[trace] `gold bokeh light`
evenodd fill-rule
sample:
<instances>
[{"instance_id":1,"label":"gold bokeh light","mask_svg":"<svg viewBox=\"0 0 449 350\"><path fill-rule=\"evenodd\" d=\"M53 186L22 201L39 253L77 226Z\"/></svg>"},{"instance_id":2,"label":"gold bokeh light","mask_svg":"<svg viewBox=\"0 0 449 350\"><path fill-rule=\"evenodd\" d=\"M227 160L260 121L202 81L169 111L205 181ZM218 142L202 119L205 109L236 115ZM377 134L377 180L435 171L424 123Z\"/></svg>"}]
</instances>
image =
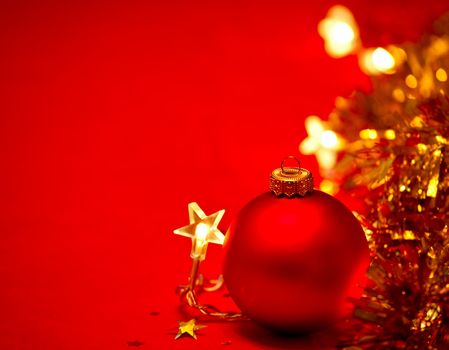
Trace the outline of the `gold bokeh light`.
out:
<instances>
[{"instance_id":1,"label":"gold bokeh light","mask_svg":"<svg viewBox=\"0 0 449 350\"><path fill-rule=\"evenodd\" d=\"M373 48L367 49L360 53L359 60L359 64L361 68L366 74L370 75L387 74L391 74L395 72L396 61L392 54L384 48L379 47L374 49Z\"/></svg>"},{"instance_id":2,"label":"gold bokeh light","mask_svg":"<svg viewBox=\"0 0 449 350\"><path fill-rule=\"evenodd\" d=\"M334 131L326 129L326 123L316 116L313 115L306 118L305 123L306 130L309 136L302 141L299 148L301 153L306 155L315 154L318 162L321 169L330 169L335 165L337 158L337 153L342 147L343 142Z\"/></svg>"},{"instance_id":3,"label":"gold bokeh light","mask_svg":"<svg viewBox=\"0 0 449 350\"><path fill-rule=\"evenodd\" d=\"M357 25L353 16L349 9L341 5L335 5L328 12L326 18L321 21L318 26L318 32L325 42L325 50L330 56L336 58L343 57L356 51L359 45L359 33Z\"/></svg>"}]
</instances>

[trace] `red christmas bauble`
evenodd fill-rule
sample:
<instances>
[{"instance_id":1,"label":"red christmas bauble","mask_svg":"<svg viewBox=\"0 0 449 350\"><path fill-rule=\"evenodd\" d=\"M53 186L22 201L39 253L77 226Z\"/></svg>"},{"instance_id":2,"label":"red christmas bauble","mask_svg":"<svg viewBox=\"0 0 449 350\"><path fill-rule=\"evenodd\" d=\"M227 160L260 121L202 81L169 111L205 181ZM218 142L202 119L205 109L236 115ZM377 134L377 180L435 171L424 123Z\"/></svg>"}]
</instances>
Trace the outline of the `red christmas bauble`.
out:
<instances>
[{"instance_id":1,"label":"red christmas bauble","mask_svg":"<svg viewBox=\"0 0 449 350\"><path fill-rule=\"evenodd\" d=\"M363 230L355 217L343 204L333 197L317 189L303 197L278 197L272 193L265 193L255 198L243 207L235 221L231 225L225 243L224 278L230 294L242 312L256 322L271 329L282 332L307 332L319 329L330 324L347 312L350 304L346 301L348 296L355 296L363 290L358 284L364 283L366 270L369 263L369 251Z\"/></svg>"}]
</instances>

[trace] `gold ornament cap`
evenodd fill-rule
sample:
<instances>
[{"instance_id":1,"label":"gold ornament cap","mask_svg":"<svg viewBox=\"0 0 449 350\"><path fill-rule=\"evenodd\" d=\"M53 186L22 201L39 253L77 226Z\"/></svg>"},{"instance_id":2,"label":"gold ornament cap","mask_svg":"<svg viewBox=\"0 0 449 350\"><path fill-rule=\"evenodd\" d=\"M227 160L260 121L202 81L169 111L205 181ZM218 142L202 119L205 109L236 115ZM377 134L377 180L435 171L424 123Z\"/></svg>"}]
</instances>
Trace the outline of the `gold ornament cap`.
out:
<instances>
[{"instance_id":1,"label":"gold ornament cap","mask_svg":"<svg viewBox=\"0 0 449 350\"><path fill-rule=\"evenodd\" d=\"M300 167L300 162L295 156L287 156L281 163L281 167L274 170L271 175L270 180L270 190L277 196L284 195L288 197L292 197L296 195L304 196L308 193L313 191L314 183L312 173L308 170ZM286 167L285 162L291 159L297 161L297 167Z\"/></svg>"}]
</instances>

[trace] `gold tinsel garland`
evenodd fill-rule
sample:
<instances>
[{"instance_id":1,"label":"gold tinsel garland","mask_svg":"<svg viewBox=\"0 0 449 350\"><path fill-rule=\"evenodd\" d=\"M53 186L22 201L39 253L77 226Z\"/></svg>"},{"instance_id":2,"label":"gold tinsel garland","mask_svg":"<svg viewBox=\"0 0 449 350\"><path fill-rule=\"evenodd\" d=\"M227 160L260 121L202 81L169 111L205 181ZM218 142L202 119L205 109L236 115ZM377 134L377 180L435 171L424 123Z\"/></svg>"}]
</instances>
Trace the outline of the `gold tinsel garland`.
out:
<instances>
[{"instance_id":1,"label":"gold tinsel garland","mask_svg":"<svg viewBox=\"0 0 449 350\"><path fill-rule=\"evenodd\" d=\"M363 197L365 212L359 214L368 238L372 254L372 263L368 272L370 281L361 298L355 301L355 314L344 322L339 348L348 349L449 349L449 118L449 14L435 23L434 34L425 36L420 43L389 47L396 61L395 73L388 75L377 75L372 78L373 90L370 94L356 93L348 99L338 98L335 110L329 116L328 127L344 140L344 149L335 168L325 176L327 180L357 198Z\"/></svg>"}]
</instances>

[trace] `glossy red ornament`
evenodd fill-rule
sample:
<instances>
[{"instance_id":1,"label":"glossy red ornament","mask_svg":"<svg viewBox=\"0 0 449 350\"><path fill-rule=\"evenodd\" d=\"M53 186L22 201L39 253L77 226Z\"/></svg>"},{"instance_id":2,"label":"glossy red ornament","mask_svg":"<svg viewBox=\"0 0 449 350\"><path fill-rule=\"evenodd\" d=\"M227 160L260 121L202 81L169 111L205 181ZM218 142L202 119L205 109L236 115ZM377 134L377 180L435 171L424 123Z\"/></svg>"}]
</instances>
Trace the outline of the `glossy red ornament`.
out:
<instances>
[{"instance_id":1,"label":"glossy red ornament","mask_svg":"<svg viewBox=\"0 0 449 350\"><path fill-rule=\"evenodd\" d=\"M303 197L278 197L272 193L265 193L255 198L244 207L229 229L225 243L224 278L230 294L242 312L256 322L271 329L282 332L307 332L327 326L347 312L350 304L346 302L347 296L356 296L363 290L358 284L364 283L366 270L369 263L369 251L364 233L356 218L342 203L333 197L317 189Z\"/></svg>"}]
</instances>

